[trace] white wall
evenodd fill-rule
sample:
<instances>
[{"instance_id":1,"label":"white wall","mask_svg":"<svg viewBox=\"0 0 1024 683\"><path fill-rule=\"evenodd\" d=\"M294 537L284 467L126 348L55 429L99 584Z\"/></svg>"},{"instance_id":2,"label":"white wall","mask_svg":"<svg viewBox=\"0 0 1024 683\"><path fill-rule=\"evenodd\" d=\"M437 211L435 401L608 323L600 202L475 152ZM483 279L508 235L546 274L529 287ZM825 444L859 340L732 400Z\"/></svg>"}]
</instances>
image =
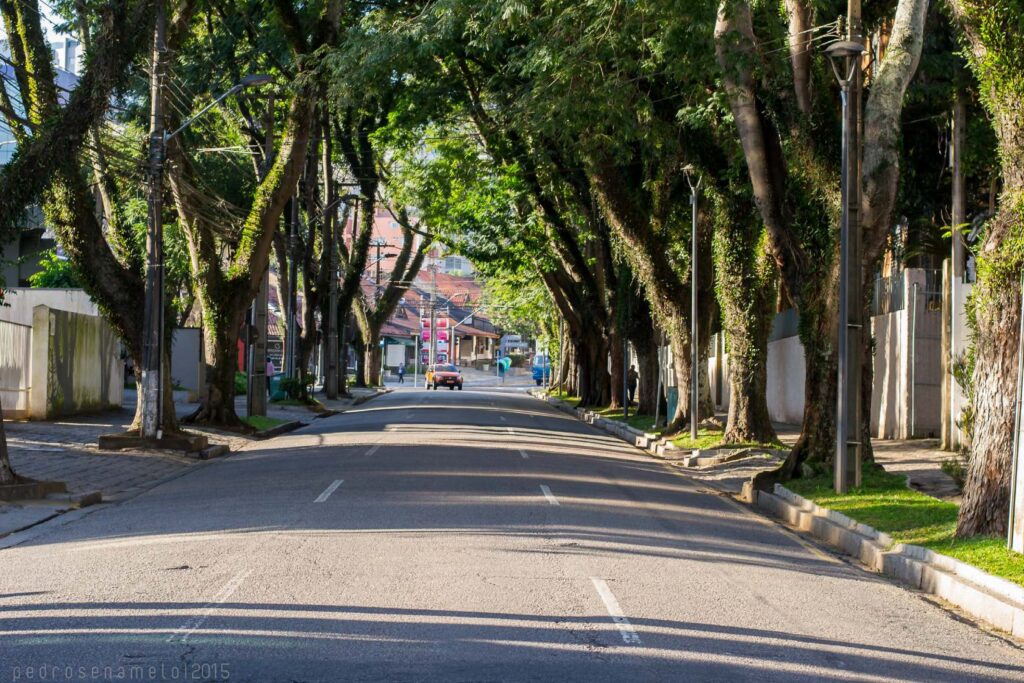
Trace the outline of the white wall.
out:
<instances>
[{"instance_id":1,"label":"white wall","mask_svg":"<svg viewBox=\"0 0 1024 683\"><path fill-rule=\"evenodd\" d=\"M0 320L0 400L5 418L23 419L28 418L31 380L31 351L32 327Z\"/></svg>"},{"instance_id":2,"label":"white wall","mask_svg":"<svg viewBox=\"0 0 1024 683\"><path fill-rule=\"evenodd\" d=\"M85 291L81 289L10 288L4 296L9 307L0 307L0 319L28 326L33 325L33 310L35 306L44 305L52 309L92 316L99 316L98 308Z\"/></svg>"},{"instance_id":3,"label":"white wall","mask_svg":"<svg viewBox=\"0 0 1024 683\"><path fill-rule=\"evenodd\" d=\"M120 352L120 343L110 327L103 318L55 310L41 304L33 309L30 400L29 411L33 419L50 419L61 416L121 407L123 398L124 366Z\"/></svg>"},{"instance_id":4,"label":"white wall","mask_svg":"<svg viewBox=\"0 0 1024 683\"><path fill-rule=\"evenodd\" d=\"M804 348L798 337L792 336L769 342L768 347L767 388L766 392L769 414L773 421L791 424L802 424L805 400L804 394L806 373Z\"/></svg>"}]
</instances>

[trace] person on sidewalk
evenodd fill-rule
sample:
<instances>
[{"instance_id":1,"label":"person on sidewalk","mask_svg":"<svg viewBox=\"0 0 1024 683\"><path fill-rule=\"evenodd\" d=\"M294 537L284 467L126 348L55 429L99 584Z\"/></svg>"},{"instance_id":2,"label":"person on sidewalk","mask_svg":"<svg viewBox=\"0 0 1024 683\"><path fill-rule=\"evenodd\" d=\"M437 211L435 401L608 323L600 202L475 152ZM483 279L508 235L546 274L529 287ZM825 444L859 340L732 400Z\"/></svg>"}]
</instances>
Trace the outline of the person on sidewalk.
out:
<instances>
[{"instance_id":1,"label":"person on sidewalk","mask_svg":"<svg viewBox=\"0 0 1024 683\"><path fill-rule=\"evenodd\" d=\"M627 374L628 400L630 405L634 404L634 399L639 377L634 365L631 365Z\"/></svg>"},{"instance_id":2,"label":"person on sidewalk","mask_svg":"<svg viewBox=\"0 0 1024 683\"><path fill-rule=\"evenodd\" d=\"M268 358L266 368L266 376L265 380L268 398L272 398L271 383L271 377L276 373L276 369L272 360L273 359Z\"/></svg>"},{"instance_id":3,"label":"person on sidewalk","mask_svg":"<svg viewBox=\"0 0 1024 683\"><path fill-rule=\"evenodd\" d=\"M398 384L404 384L405 365L404 362L399 365L397 370L398 378Z\"/></svg>"}]
</instances>

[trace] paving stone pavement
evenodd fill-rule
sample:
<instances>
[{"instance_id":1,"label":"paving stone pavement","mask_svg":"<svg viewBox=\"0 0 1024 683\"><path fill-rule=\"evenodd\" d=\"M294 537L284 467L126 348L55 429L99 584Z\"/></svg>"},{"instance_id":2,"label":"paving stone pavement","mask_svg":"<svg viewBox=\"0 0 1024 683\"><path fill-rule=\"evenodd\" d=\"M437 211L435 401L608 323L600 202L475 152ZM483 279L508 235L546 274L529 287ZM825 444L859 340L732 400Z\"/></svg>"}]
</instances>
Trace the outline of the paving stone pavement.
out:
<instances>
[{"instance_id":1,"label":"paving stone pavement","mask_svg":"<svg viewBox=\"0 0 1024 683\"><path fill-rule=\"evenodd\" d=\"M100 490L105 500L114 500L122 495L154 483L198 462L186 456L160 452L114 452L100 451L95 447L100 434L122 431L130 424L132 415L122 410L94 416L79 416L66 420L50 422L7 422L5 428L12 465L20 475L35 479L64 481L71 492L80 493Z\"/></svg>"}]
</instances>

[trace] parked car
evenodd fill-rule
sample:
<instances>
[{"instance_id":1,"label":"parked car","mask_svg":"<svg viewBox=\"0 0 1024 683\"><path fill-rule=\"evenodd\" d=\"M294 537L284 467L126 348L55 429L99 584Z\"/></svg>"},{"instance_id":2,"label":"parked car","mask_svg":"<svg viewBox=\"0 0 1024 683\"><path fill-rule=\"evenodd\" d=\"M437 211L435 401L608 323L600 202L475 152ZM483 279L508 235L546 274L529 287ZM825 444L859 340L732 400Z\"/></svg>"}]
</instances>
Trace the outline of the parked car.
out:
<instances>
[{"instance_id":1,"label":"parked car","mask_svg":"<svg viewBox=\"0 0 1024 683\"><path fill-rule=\"evenodd\" d=\"M538 354L533 357L532 366L532 377L538 387L550 380L551 370L551 366L550 357L544 354Z\"/></svg>"},{"instance_id":2,"label":"parked car","mask_svg":"<svg viewBox=\"0 0 1024 683\"><path fill-rule=\"evenodd\" d=\"M456 366L451 364L436 364L429 367L425 374L426 386L435 390L440 386L446 386L453 391L456 387L461 391L463 387L463 379L460 372Z\"/></svg>"}]
</instances>

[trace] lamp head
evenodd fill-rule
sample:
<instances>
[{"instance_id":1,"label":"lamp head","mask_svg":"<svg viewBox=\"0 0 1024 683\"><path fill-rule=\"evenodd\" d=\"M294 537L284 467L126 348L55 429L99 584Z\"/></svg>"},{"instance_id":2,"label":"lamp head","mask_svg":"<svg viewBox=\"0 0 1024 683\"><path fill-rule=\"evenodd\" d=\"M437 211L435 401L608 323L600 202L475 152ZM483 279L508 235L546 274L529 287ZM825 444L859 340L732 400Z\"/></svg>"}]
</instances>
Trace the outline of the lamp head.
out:
<instances>
[{"instance_id":1,"label":"lamp head","mask_svg":"<svg viewBox=\"0 0 1024 683\"><path fill-rule=\"evenodd\" d=\"M253 87L271 83L275 80L271 75L265 74L248 74L239 81L239 85L244 88Z\"/></svg>"},{"instance_id":2,"label":"lamp head","mask_svg":"<svg viewBox=\"0 0 1024 683\"><path fill-rule=\"evenodd\" d=\"M831 59L835 60L858 56L867 51L861 43L853 41L840 40L830 43L824 50L825 54Z\"/></svg>"}]
</instances>

